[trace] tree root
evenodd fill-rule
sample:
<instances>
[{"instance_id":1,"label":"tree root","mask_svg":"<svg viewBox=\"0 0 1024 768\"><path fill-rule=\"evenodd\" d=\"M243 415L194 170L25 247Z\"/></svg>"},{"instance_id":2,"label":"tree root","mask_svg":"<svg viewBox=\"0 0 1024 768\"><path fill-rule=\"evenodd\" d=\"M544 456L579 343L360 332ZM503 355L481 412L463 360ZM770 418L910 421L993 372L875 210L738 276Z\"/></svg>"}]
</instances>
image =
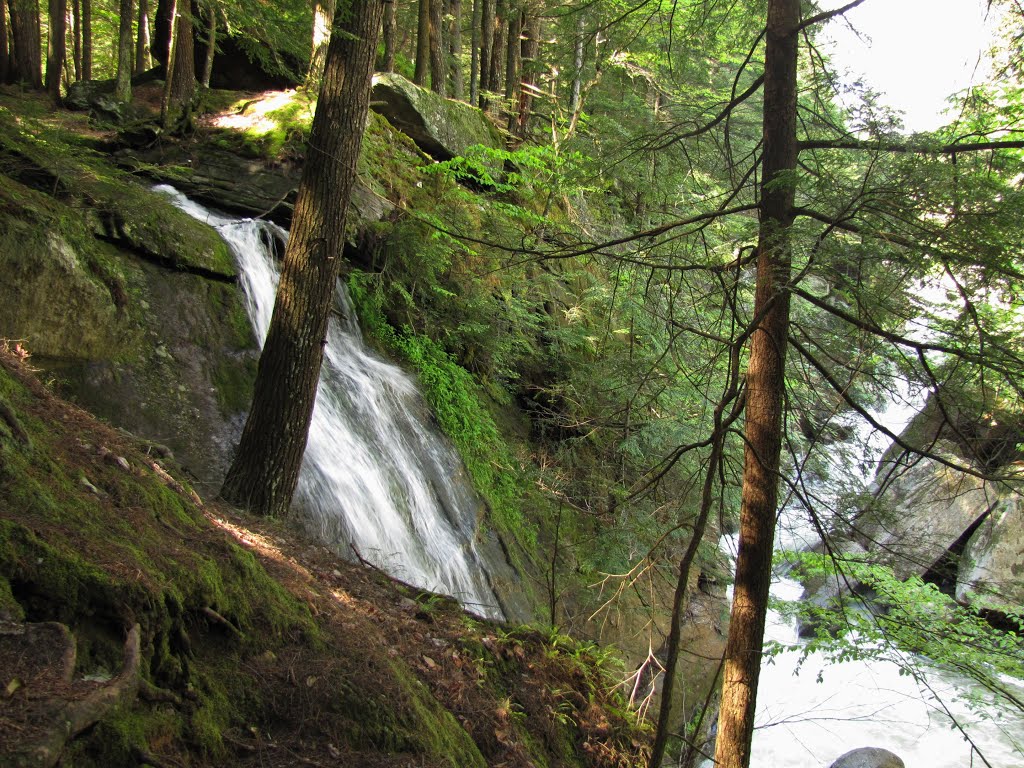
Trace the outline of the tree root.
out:
<instances>
[{"instance_id":1,"label":"tree root","mask_svg":"<svg viewBox=\"0 0 1024 768\"><path fill-rule=\"evenodd\" d=\"M140 682L140 653L141 631L137 623L129 632L125 643L124 664L120 673L107 684L95 690L81 700L66 703L54 718L44 734L15 753L13 765L19 768L49 768L56 765L66 745L76 736L105 717L116 706L133 702L138 693Z\"/></svg>"}]
</instances>

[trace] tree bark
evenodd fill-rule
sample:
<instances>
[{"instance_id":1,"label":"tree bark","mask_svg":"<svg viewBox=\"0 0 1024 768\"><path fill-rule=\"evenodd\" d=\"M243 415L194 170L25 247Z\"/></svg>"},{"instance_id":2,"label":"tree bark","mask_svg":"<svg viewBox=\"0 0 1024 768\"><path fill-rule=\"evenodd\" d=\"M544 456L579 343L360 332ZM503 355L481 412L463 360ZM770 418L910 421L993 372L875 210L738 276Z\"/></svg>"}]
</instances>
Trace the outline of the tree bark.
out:
<instances>
[{"instance_id":1,"label":"tree bark","mask_svg":"<svg viewBox=\"0 0 1024 768\"><path fill-rule=\"evenodd\" d=\"M420 87L426 87L430 69L430 24L431 0L419 0L418 7L418 19L416 53L413 82Z\"/></svg>"},{"instance_id":2,"label":"tree bark","mask_svg":"<svg viewBox=\"0 0 1024 768\"><path fill-rule=\"evenodd\" d=\"M481 31L481 0L473 0L470 27L470 94L469 103L473 106L479 105L480 83L480 74L479 70L481 57L480 47L482 38Z\"/></svg>"},{"instance_id":3,"label":"tree bark","mask_svg":"<svg viewBox=\"0 0 1024 768\"><path fill-rule=\"evenodd\" d=\"M134 73L139 74L148 70L151 66L150 43L149 10L148 0L139 0L138 30L136 43Z\"/></svg>"},{"instance_id":4,"label":"tree bark","mask_svg":"<svg viewBox=\"0 0 1024 768\"><path fill-rule=\"evenodd\" d=\"M314 119L271 324L259 363L252 405L237 452L220 494L223 498L260 514L286 514L297 482L316 393L327 328L345 242L345 224L368 108L377 44L385 3L381 0L353 3L349 15L332 33L322 88Z\"/></svg>"},{"instance_id":5,"label":"tree bark","mask_svg":"<svg viewBox=\"0 0 1024 768\"><path fill-rule=\"evenodd\" d=\"M14 55L13 75L16 80L25 83L29 88L42 89L43 84L41 66L41 47L38 0L10 0L10 10Z\"/></svg>"},{"instance_id":6,"label":"tree bark","mask_svg":"<svg viewBox=\"0 0 1024 768\"><path fill-rule=\"evenodd\" d=\"M0 83L6 83L10 82L10 39L8 35L7 18L7 0L0 0Z\"/></svg>"},{"instance_id":7,"label":"tree bark","mask_svg":"<svg viewBox=\"0 0 1024 768\"><path fill-rule=\"evenodd\" d=\"M505 81L504 92L505 98L510 104L517 99L520 84L522 21L522 15L518 3L510 2L508 10L508 29L505 62Z\"/></svg>"},{"instance_id":8,"label":"tree bark","mask_svg":"<svg viewBox=\"0 0 1024 768\"><path fill-rule=\"evenodd\" d=\"M327 52L336 8L336 0L314 0L313 7L313 24L311 57L307 80L311 84L318 84L325 68Z\"/></svg>"},{"instance_id":9,"label":"tree bark","mask_svg":"<svg viewBox=\"0 0 1024 768\"><path fill-rule=\"evenodd\" d=\"M526 23L524 25L524 38L522 44L522 71L518 110L515 129L515 133L521 138L525 138L527 134L539 69L540 42L542 31L541 19L534 8L527 11Z\"/></svg>"},{"instance_id":10,"label":"tree bark","mask_svg":"<svg viewBox=\"0 0 1024 768\"><path fill-rule=\"evenodd\" d=\"M392 73L395 69L398 33L397 16L397 0L385 3L385 12L383 24L384 57L382 71Z\"/></svg>"},{"instance_id":11,"label":"tree bark","mask_svg":"<svg viewBox=\"0 0 1024 768\"><path fill-rule=\"evenodd\" d=\"M431 90L442 96L447 96L447 77L448 73L443 36L444 0L430 0L429 29L429 47Z\"/></svg>"},{"instance_id":12,"label":"tree bark","mask_svg":"<svg viewBox=\"0 0 1024 768\"><path fill-rule=\"evenodd\" d=\"M209 88L212 76L212 72L216 53L217 31L218 27L217 10L215 4L211 2L207 10L208 15L206 33L206 46L201 84L205 88Z\"/></svg>"},{"instance_id":13,"label":"tree bark","mask_svg":"<svg viewBox=\"0 0 1024 768\"><path fill-rule=\"evenodd\" d=\"M490 91L500 94L503 84L502 77L504 60L506 55L507 35L507 0L495 0L495 15L493 21L493 33L488 79Z\"/></svg>"},{"instance_id":14,"label":"tree bark","mask_svg":"<svg viewBox=\"0 0 1024 768\"><path fill-rule=\"evenodd\" d=\"M492 83L490 79L490 68L494 42L494 32L496 20L496 11L495 0L481 0L481 8L480 31L481 35L479 65L479 107L483 109L487 108L487 99L483 92L492 90Z\"/></svg>"},{"instance_id":15,"label":"tree bark","mask_svg":"<svg viewBox=\"0 0 1024 768\"><path fill-rule=\"evenodd\" d=\"M573 78L570 91L569 106L569 114L573 120L580 109L581 103L583 72L585 57L585 20L583 12L577 12L574 46Z\"/></svg>"},{"instance_id":16,"label":"tree bark","mask_svg":"<svg viewBox=\"0 0 1024 768\"><path fill-rule=\"evenodd\" d=\"M791 270L790 229L794 219L795 186L790 175L795 171L797 158L796 128L798 35L800 23L800 0L769 0L766 36L763 119L762 183L754 313L759 322L751 338L748 367L744 462L739 543L729 635L726 649L715 761L722 768L748 768L770 584L778 493L790 297L788 285Z\"/></svg>"},{"instance_id":17,"label":"tree bark","mask_svg":"<svg viewBox=\"0 0 1024 768\"><path fill-rule=\"evenodd\" d=\"M133 66L133 17L134 13L133 0L120 0L117 70L116 74L115 97L119 102L126 103L131 100L131 78Z\"/></svg>"},{"instance_id":18,"label":"tree bark","mask_svg":"<svg viewBox=\"0 0 1024 768\"><path fill-rule=\"evenodd\" d=\"M81 26L82 48L82 79L87 81L92 79L93 50L92 41L92 0L81 0Z\"/></svg>"},{"instance_id":19,"label":"tree bark","mask_svg":"<svg viewBox=\"0 0 1024 768\"><path fill-rule=\"evenodd\" d=\"M73 66L74 78L76 82L82 80L82 64L81 47L82 43L81 30L81 0L73 0L70 15Z\"/></svg>"},{"instance_id":20,"label":"tree bark","mask_svg":"<svg viewBox=\"0 0 1024 768\"><path fill-rule=\"evenodd\" d=\"M194 38L192 18L192 0L178 0L175 4L177 15L174 42L175 53L173 65L173 75L170 79L170 107L184 107L186 114L186 120L197 85L195 71L194 48Z\"/></svg>"},{"instance_id":21,"label":"tree bark","mask_svg":"<svg viewBox=\"0 0 1024 768\"><path fill-rule=\"evenodd\" d=\"M462 62L462 0L451 0L450 5L451 20L449 27L449 55L452 87L451 94L454 99L465 100L465 89Z\"/></svg>"},{"instance_id":22,"label":"tree bark","mask_svg":"<svg viewBox=\"0 0 1024 768\"><path fill-rule=\"evenodd\" d=\"M169 127L171 119L172 90L174 85L175 61L177 54L177 47L176 38L178 27L178 9L177 0L169 0L168 11L170 15L167 19L168 27L163 53L165 76L164 88L161 103L161 124L165 130ZM158 8L158 20L161 15Z\"/></svg>"}]
</instances>

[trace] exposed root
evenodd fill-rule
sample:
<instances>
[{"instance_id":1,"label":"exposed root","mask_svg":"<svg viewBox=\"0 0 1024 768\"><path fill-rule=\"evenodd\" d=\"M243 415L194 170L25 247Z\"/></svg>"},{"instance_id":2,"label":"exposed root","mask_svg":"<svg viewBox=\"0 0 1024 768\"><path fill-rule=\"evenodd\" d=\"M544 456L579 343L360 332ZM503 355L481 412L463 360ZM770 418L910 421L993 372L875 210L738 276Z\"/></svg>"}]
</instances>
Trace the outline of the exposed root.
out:
<instances>
[{"instance_id":1,"label":"exposed root","mask_svg":"<svg viewBox=\"0 0 1024 768\"><path fill-rule=\"evenodd\" d=\"M137 623L128 633L124 652L125 660L121 672L107 684L95 690L83 699L66 703L53 719L43 735L23 747L14 754L12 765L21 768L48 768L57 764L66 745L77 735L101 720L117 705L131 703L137 696L140 680L140 628Z\"/></svg>"}]
</instances>

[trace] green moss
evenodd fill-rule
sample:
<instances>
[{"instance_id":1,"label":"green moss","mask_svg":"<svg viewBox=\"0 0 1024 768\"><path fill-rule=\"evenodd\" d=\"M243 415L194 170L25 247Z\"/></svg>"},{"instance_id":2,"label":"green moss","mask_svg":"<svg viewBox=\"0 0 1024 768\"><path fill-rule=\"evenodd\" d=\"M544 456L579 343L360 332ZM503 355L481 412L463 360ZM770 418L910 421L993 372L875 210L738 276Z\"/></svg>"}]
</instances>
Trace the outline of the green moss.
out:
<instances>
[{"instance_id":1,"label":"green moss","mask_svg":"<svg viewBox=\"0 0 1024 768\"><path fill-rule=\"evenodd\" d=\"M0 576L0 619L12 621L20 621L24 619L24 610L14 597L10 584L7 578Z\"/></svg>"}]
</instances>

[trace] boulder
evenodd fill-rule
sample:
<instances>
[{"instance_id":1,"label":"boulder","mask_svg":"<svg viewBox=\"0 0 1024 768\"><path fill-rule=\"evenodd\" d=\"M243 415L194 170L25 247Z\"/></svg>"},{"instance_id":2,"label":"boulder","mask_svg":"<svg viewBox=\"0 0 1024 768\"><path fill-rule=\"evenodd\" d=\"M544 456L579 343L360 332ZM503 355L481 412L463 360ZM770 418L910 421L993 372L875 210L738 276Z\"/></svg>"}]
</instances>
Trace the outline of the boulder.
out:
<instances>
[{"instance_id":1,"label":"boulder","mask_svg":"<svg viewBox=\"0 0 1024 768\"><path fill-rule=\"evenodd\" d=\"M898 474L876 498L875 503L856 520L855 527L862 542L870 550L879 554L880 561L891 568L899 578L905 579L913 575L923 576L952 551L968 530L980 522L991 511L993 495L997 490L992 484L958 471L934 459L922 458L908 467L898 470ZM933 453L949 457L951 461L963 463L953 444L940 439L932 448Z\"/></svg>"},{"instance_id":2,"label":"boulder","mask_svg":"<svg viewBox=\"0 0 1024 768\"><path fill-rule=\"evenodd\" d=\"M89 80L76 82L69 85L67 94L63 102L65 107L72 110L88 111L95 116L110 122L119 123L124 119L127 106L114 97L115 80Z\"/></svg>"},{"instance_id":3,"label":"boulder","mask_svg":"<svg viewBox=\"0 0 1024 768\"><path fill-rule=\"evenodd\" d=\"M885 749L874 747L865 747L853 750L844 754L831 764L830 768L906 768L903 760L895 754Z\"/></svg>"},{"instance_id":4,"label":"boulder","mask_svg":"<svg viewBox=\"0 0 1024 768\"><path fill-rule=\"evenodd\" d=\"M464 155L469 147L479 145L495 150L504 147L499 132L482 111L462 102L450 100L417 86L399 75L392 73L381 73L374 76L371 108L386 118L393 126L407 135L425 152L437 160L443 161Z\"/></svg>"},{"instance_id":5,"label":"boulder","mask_svg":"<svg viewBox=\"0 0 1024 768\"><path fill-rule=\"evenodd\" d=\"M999 488L988 515L969 539L962 555L956 583L956 599L961 602L1001 612L1017 613L1024 604L1024 498L1009 488Z\"/></svg>"}]
</instances>

